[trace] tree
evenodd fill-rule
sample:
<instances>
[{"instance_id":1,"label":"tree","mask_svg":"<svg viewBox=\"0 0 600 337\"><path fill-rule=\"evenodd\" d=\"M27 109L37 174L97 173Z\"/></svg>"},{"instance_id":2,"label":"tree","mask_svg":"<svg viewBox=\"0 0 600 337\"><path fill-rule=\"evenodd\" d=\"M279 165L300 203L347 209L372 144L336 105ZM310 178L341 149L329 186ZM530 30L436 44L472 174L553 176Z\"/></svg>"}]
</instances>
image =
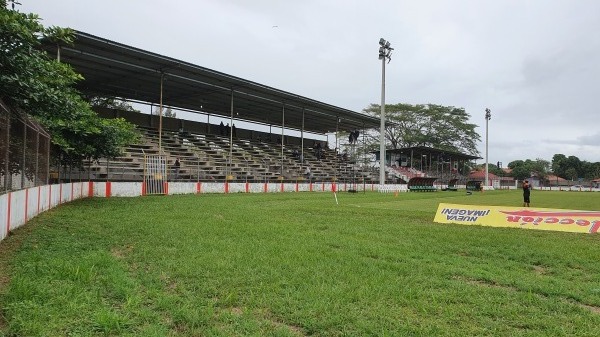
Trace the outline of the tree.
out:
<instances>
[{"instance_id":1,"label":"tree","mask_svg":"<svg viewBox=\"0 0 600 337\"><path fill-rule=\"evenodd\" d=\"M565 178L566 176L566 171L568 168L567 157L563 154L555 154L552 159L552 165L551 165L553 173L557 176L559 176Z\"/></svg>"},{"instance_id":2,"label":"tree","mask_svg":"<svg viewBox=\"0 0 600 337\"><path fill-rule=\"evenodd\" d=\"M526 179L532 176L532 175L538 177L541 181L547 178L548 172L550 168L550 162L539 158L534 161L528 159L524 161L522 160L516 160L509 163L508 166L512 171L511 174L515 179L521 180Z\"/></svg>"},{"instance_id":3,"label":"tree","mask_svg":"<svg viewBox=\"0 0 600 337\"><path fill-rule=\"evenodd\" d=\"M114 109L123 111L140 112L140 111L136 109L129 103L123 100L118 99L110 97L91 96L86 98L92 107L99 107L103 108Z\"/></svg>"},{"instance_id":4,"label":"tree","mask_svg":"<svg viewBox=\"0 0 600 337\"><path fill-rule=\"evenodd\" d=\"M69 29L57 27L43 28L37 14L25 14L15 10L7 9L7 0L0 0L0 75L0 96L8 105L20 108L39 121L50 132L55 158L74 164L81 163L84 159L118 155L122 146L136 141L138 135L133 125L120 119L101 119L73 86L83 78L69 66L49 57L47 53L39 48L43 39L53 42L69 44L73 42L73 32Z\"/></svg>"},{"instance_id":5,"label":"tree","mask_svg":"<svg viewBox=\"0 0 600 337\"><path fill-rule=\"evenodd\" d=\"M415 105L398 103L386 105L386 119L388 123L385 130L385 137L393 149L405 147L422 146L432 147L438 149L477 155L479 154L476 145L481 136L475 131L476 124L467 123L470 116L463 108L431 104L421 105ZM375 116L380 116L380 105L372 104L362 111ZM370 143L378 143L379 136L374 134L370 136Z\"/></svg>"},{"instance_id":6,"label":"tree","mask_svg":"<svg viewBox=\"0 0 600 337\"><path fill-rule=\"evenodd\" d=\"M172 111L173 110L169 107L170 108L163 109L163 117L167 117L176 118L176 113ZM154 110L154 114L159 116L160 112L160 107L156 107Z\"/></svg>"}]
</instances>

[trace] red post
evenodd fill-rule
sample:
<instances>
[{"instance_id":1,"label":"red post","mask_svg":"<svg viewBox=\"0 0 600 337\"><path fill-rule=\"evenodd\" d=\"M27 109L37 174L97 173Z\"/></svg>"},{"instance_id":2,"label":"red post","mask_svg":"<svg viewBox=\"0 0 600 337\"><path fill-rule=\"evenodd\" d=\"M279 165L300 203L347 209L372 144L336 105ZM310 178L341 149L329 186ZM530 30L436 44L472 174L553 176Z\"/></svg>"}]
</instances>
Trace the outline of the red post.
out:
<instances>
[{"instance_id":1,"label":"red post","mask_svg":"<svg viewBox=\"0 0 600 337\"><path fill-rule=\"evenodd\" d=\"M92 198L94 194L93 189L93 183L94 182L90 181L87 183L89 184L88 189L88 197Z\"/></svg>"},{"instance_id":2,"label":"red post","mask_svg":"<svg viewBox=\"0 0 600 337\"><path fill-rule=\"evenodd\" d=\"M197 182L196 191L197 194L200 194L201 192L201 182Z\"/></svg>"},{"instance_id":3,"label":"red post","mask_svg":"<svg viewBox=\"0 0 600 337\"><path fill-rule=\"evenodd\" d=\"M229 183L227 182L225 182L225 192L226 194L229 193Z\"/></svg>"},{"instance_id":4,"label":"red post","mask_svg":"<svg viewBox=\"0 0 600 337\"><path fill-rule=\"evenodd\" d=\"M105 196L106 198L110 198L110 197L112 193L111 188L111 182L109 181L106 182L106 187Z\"/></svg>"},{"instance_id":5,"label":"red post","mask_svg":"<svg viewBox=\"0 0 600 337\"><path fill-rule=\"evenodd\" d=\"M249 184L247 181L245 184L245 189L246 193L249 193Z\"/></svg>"}]
</instances>

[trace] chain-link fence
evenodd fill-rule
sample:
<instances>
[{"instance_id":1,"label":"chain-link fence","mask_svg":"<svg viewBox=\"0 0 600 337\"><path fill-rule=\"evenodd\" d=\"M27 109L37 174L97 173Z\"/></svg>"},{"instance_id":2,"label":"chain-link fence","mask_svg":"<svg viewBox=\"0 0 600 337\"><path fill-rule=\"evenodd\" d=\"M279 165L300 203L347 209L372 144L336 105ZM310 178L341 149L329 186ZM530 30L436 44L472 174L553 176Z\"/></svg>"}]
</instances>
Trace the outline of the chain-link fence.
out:
<instances>
[{"instance_id":1,"label":"chain-link fence","mask_svg":"<svg viewBox=\"0 0 600 337\"><path fill-rule=\"evenodd\" d=\"M38 123L22 111L7 106L4 102L0 99L0 194L11 190L15 190L47 184L49 177L50 136Z\"/></svg>"}]
</instances>

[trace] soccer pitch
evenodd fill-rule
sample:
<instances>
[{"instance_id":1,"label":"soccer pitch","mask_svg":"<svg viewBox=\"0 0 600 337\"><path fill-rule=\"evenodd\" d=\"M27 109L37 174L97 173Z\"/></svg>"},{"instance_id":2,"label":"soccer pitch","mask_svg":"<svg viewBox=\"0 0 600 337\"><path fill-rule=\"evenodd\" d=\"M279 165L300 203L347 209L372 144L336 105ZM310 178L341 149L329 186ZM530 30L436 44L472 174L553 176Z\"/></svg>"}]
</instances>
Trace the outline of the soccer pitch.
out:
<instances>
[{"instance_id":1,"label":"soccer pitch","mask_svg":"<svg viewBox=\"0 0 600 337\"><path fill-rule=\"evenodd\" d=\"M377 193L337 193L337 204L333 193L215 194L79 200L43 213L0 243L0 335L15 336L523 336L600 336L600 235L442 224L432 222L438 203L521 206L521 191L489 191L468 196L463 192L383 194ZM532 191L533 207L599 210L600 193Z\"/></svg>"}]
</instances>

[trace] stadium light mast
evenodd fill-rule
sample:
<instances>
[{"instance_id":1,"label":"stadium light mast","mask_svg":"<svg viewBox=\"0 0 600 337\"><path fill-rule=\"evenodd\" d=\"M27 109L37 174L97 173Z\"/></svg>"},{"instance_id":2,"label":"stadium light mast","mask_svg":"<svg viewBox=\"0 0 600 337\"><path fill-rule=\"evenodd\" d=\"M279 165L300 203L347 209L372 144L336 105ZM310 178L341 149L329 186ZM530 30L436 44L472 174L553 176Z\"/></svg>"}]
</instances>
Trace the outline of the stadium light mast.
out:
<instances>
[{"instance_id":1,"label":"stadium light mast","mask_svg":"<svg viewBox=\"0 0 600 337\"><path fill-rule=\"evenodd\" d=\"M393 49L390 46L390 42L380 37L379 44L379 59L382 60L382 80L381 95L380 138L380 185L385 185L385 70L386 58L388 63L391 61L391 53Z\"/></svg>"},{"instance_id":2,"label":"stadium light mast","mask_svg":"<svg viewBox=\"0 0 600 337\"><path fill-rule=\"evenodd\" d=\"M483 186L488 186L489 180L488 162L489 164L488 155L488 123L491 118L491 110L488 108L485 109L486 129L486 140L485 161L486 159L485 168L485 185Z\"/></svg>"}]
</instances>

